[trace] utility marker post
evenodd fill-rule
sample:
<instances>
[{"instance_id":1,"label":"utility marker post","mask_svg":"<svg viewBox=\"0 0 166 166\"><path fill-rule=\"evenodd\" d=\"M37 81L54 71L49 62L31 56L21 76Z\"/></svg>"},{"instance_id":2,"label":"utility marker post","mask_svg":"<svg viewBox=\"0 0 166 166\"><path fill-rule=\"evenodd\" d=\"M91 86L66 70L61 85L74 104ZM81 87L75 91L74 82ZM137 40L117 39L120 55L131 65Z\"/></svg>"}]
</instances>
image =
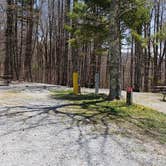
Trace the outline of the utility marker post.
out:
<instances>
[{"instance_id":1,"label":"utility marker post","mask_svg":"<svg viewBox=\"0 0 166 166\"><path fill-rule=\"evenodd\" d=\"M128 87L127 89L126 98L126 104L128 105L132 105L133 103L133 91L132 87Z\"/></svg>"},{"instance_id":2,"label":"utility marker post","mask_svg":"<svg viewBox=\"0 0 166 166\"><path fill-rule=\"evenodd\" d=\"M78 76L78 72L74 72L73 75L73 93L76 95L78 95L79 91L79 85Z\"/></svg>"},{"instance_id":3,"label":"utility marker post","mask_svg":"<svg viewBox=\"0 0 166 166\"><path fill-rule=\"evenodd\" d=\"M95 76L95 94L98 94L99 92L99 73L96 73Z\"/></svg>"}]
</instances>

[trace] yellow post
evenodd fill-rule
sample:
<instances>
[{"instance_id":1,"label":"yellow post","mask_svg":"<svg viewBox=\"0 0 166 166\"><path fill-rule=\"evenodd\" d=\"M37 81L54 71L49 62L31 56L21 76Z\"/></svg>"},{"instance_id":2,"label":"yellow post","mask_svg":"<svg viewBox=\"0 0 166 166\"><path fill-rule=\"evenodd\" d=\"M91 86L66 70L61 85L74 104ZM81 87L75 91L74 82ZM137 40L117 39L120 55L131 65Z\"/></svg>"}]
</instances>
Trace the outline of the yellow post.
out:
<instances>
[{"instance_id":1,"label":"yellow post","mask_svg":"<svg viewBox=\"0 0 166 166\"><path fill-rule=\"evenodd\" d=\"M74 72L73 75L73 91L75 95L78 95L79 91L78 77L78 72Z\"/></svg>"}]
</instances>

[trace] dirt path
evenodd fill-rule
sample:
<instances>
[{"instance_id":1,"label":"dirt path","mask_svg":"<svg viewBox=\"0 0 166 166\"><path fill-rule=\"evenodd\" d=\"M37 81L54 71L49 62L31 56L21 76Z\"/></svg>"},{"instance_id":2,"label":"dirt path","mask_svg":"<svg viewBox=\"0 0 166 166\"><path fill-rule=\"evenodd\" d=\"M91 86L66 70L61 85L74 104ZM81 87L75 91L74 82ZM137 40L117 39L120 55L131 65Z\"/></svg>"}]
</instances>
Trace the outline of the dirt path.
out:
<instances>
[{"instance_id":1,"label":"dirt path","mask_svg":"<svg viewBox=\"0 0 166 166\"><path fill-rule=\"evenodd\" d=\"M64 101L52 99L49 94L49 89L59 89L64 87L56 86L50 86L39 84L23 84L19 85L13 85L9 87L0 87L0 165L3 166L129 166L166 166L166 154L165 147L154 142L150 142L136 139L132 137L127 137L118 133L119 129L117 125L111 124L107 126L103 125L83 124L81 117L70 114L70 112L66 113L61 109L62 105L67 104Z\"/></svg>"},{"instance_id":2,"label":"dirt path","mask_svg":"<svg viewBox=\"0 0 166 166\"><path fill-rule=\"evenodd\" d=\"M163 98L162 94L150 93L138 93L134 92L133 95L133 102L137 104L143 105L147 107L149 107L160 112L162 112L166 114L166 102L162 101L162 96ZM85 92L94 92L94 90L85 88L83 88L82 91ZM106 89L100 89L100 93L104 93L108 94L108 90ZM126 93L124 90L122 93L122 97L124 98L126 97Z\"/></svg>"}]
</instances>

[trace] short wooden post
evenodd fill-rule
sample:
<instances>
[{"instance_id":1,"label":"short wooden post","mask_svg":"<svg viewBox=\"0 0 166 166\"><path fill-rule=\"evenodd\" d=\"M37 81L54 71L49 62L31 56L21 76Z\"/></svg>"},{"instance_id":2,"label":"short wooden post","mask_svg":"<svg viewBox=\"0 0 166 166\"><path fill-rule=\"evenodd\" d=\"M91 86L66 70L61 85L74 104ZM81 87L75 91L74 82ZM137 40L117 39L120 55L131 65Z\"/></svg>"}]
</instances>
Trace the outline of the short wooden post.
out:
<instances>
[{"instance_id":1,"label":"short wooden post","mask_svg":"<svg viewBox=\"0 0 166 166\"><path fill-rule=\"evenodd\" d=\"M99 73L96 73L95 76L95 94L98 94L99 92Z\"/></svg>"},{"instance_id":2,"label":"short wooden post","mask_svg":"<svg viewBox=\"0 0 166 166\"><path fill-rule=\"evenodd\" d=\"M73 93L76 95L78 95L79 91L79 87L78 76L78 72L74 72L73 75Z\"/></svg>"},{"instance_id":3,"label":"short wooden post","mask_svg":"<svg viewBox=\"0 0 166 166\"><path fill-rule=\"evenodd\" d=\"M128 105L132 105L133 103L133 91L132 87L128 87L127 89L126 98L126 104Z\"/></svg>"}]
</instances>

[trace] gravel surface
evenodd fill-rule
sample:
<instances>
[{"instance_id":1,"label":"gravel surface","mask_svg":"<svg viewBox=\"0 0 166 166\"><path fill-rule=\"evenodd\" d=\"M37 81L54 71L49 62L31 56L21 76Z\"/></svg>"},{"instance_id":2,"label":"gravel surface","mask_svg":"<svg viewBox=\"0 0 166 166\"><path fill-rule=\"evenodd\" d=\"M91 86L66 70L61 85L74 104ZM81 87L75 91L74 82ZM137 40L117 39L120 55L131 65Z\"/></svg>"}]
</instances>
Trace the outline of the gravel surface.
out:
<instances>
[{"instance_id":1,"label":"gravel surface","mask_svg":"<svg viewBox=\"0 0 166 166\"><path fill-rule=\"evenodd\" d=\"M66 104L65 101L52 99L49 94L49 90L54 89L64 89L64 87L58 86L52 86L41 84L20 84L16 85L12 85L9 87L0 87L0 166L145 166L166 166L166 153L164 145L160 145L155 142L151 142L135 139L137 138L127 137L118 133L119 129L115 124L103 125L94 125L87 123L82 123L81 117L72 115L72 114L64 112L61 107Z\"/></svg>"}]
</instances>

